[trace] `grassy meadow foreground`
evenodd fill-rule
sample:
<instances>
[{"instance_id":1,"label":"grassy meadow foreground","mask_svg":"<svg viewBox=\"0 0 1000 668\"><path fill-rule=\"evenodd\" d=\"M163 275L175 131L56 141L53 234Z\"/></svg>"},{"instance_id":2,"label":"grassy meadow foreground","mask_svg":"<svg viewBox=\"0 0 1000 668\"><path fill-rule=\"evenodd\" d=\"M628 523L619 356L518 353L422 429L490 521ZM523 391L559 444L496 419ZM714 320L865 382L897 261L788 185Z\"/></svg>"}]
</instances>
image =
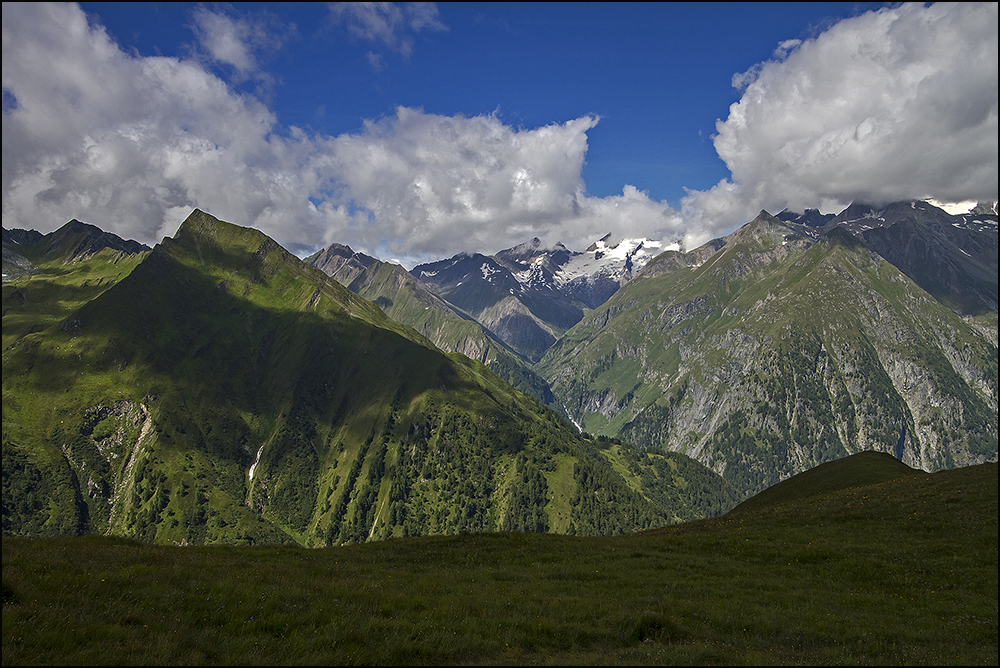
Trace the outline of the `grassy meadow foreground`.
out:
<instances>
[{"instance_id":1,"label":"grassy meadow foreground","mask_svg":"<svg viewBox=\"0 0 1000 668\"><path fill-rule=\"evenodd\" d=\"M813 484L782 483L723 517L635 534L605 538L509 533L409 538L335 548L262 547L171 547L103 537L3 540L3 664L454 664L600 664L997 664L997 464L927 474L888 470L885 455L842 460L867 464L869 474L845 478L843 466L812 470Z\"/></svg>"}]
</instances>

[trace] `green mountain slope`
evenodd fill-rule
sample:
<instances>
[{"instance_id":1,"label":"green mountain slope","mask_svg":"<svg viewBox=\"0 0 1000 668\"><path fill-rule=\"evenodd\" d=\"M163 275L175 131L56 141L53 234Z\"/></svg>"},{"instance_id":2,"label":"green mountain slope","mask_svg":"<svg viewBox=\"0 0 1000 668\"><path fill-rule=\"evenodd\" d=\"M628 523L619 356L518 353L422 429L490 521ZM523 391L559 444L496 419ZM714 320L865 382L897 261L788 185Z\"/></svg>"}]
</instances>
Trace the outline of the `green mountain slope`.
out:
<instances>
[{"instance_id":1,"label":"green mountain slope","mask_svg":"<svg viewBox=\"0 0 1000 668\"><path fill-rule=\"evenodd\" d=\"M379 306L392 319L415 329L444 351L460 353L484 363L511 385L547 404L552 402L552 394L546 382L534 373L524 358L495 336L471 316L447 303L401 266L382 262L352 251L347 247L336 244L305 259L307 263L319 268L352 291Z\"/></svg>"},{"instance_id":2,"label":"green mountain slope","mask_svg":"<svg viewBox=\"0 0 1000 668\"><path fill-rule=\"evenodd\" d=\"M877 484L905 476L925 475L925 472L907 466L890 454L868 451L825 463L797 474L770 487L733 508L730 514L781 504L798 503L805 499L826 495L839 490Z\"/></svg>"},{"instance_id":3,"label":"green mountain slope","mask_svg":"<svg viewBox=\"0 0 1000 668\"><path fill-rule=\"evenodd\" d=\"M682 492L665 505L672 476L629 484L605 454L543 406L511 388L483 365L460 355L445 355L416 330L393 321L379 308L283 250L266 236L195 211L179 228L104 292L51 304L46 321L16 307L15 292L32 295L39 280L58 284L79 281L82 274L41 273L4 286L3 417L3 528L5 535L108 533L161 542L226 543L294 541L304 545L323 545L416 534L501 530L618 533L689 518L697 507L731 508L723 482L706 474L696 487L698 497ZM601 503L574 503L575 498L599 499Z\"/></svg>"},{"instance_id":4,"label":"green mountain slope","mask_svg":"<svg viewBox=\"0 0 1000 668\"><path fill-rule=\"evenodd\" d=\"M764 213L729 236L689 253L666 252L651 262L605 304L591 312L550 350L536 367L574 420L593 433L618 437L637 446L683 452L712 467L747 496L817 464L864 450L888 451L910 466L932 471L997 459L997 346L844 231L835 230L823 238L810 228L780 221Z\"/></svg>"}]
</instances>

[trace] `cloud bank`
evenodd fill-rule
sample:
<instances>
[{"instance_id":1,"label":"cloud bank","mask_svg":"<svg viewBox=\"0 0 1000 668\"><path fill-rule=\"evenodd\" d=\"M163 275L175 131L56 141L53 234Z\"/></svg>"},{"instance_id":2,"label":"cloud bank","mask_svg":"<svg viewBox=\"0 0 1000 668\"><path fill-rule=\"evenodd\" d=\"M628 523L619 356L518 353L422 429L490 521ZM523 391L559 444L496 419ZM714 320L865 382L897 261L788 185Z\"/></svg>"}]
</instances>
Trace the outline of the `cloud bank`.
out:
<instances>
[{"instance_id":1,"label":"cloud bank","mask_svg":"<svg viewBox=\"0 0 1000 668\"><path fill-rule=\"evenodd\" d=\"M194 59L129 56L75 5L3 5L3 82L5 101L3 121L3 225L51 230L74 216L149 244L171 234L192 208L199 207L226 220L259 228L297 252L334 241L415 261L470 250L494 251L534 236L584 246L611 230L637 234L683 233L671 209L626 186L620 198L588 199L580 176L588 144L586 134L599 120L590 116L529 130L512 129L494 116L447 117L401 107L391 117L366 122L362 132L331 137L280 128L273 114L256 97L240 94ZM252 45L264 37L227 17L197 10L197 35L216 48L210 55L246 77L258 68Z\"/></svg>"},{"instance_id":2,"label":"cloud bank","mask_svg":"<svg viewBox=\"0 0 1000 668\"><path fill-rule=\"evenodd\" d=\"M597 125L598 118L586 117L530 130L514 130L492 115L467 118L436 115L401 107L393 117L365 124L364 132L322 140L310 171L327 176L333 194L319 208L334 230L355 225L369 247L385 240L392 254L434 253L436 249L495 250L538 236L551 243L561 241L573 247L585 247L609 231L628 235L683 236L682 221L671 208L626 185L620 197L588 198L581 175L587 148L587 131ZM346 199L363 208L363 220L347 217L345 207L333 204Z\"/></svg>"},{"instance_id":3,"label":"cloud bank","mask_svg":"<svg viewBox=\"0 0 1000 668\"><path fill-rule=\"evenodd\" d=\"M494 114L471 117L438 115L402 106L353 133L330 136L282 126L259 96L243 93L209 68L215 62L236 81L266 80L257 53L285 30L271 21L247 21L199 7L194 16L195 37L201 41L191 58L134 56L126 53L76 5L3 4L3 226L51 230L74 217L148 244L172 233L195 206L237 224L259 228L295 253L336 242L409 264L465 251L494 252L534 237L580 249L607 233L682 242L689 248L734 229L761 209L846 206L852 199L881 200L932 197L944 201L997 198L997 5L906 5L845 20L810 41L787 40L776 46L774 58L733 77L744 96L717 125L715 147L733 175L707 191L689 190L678 211L627 184L617 197L589 197L581 175L588 147L587 133L600 121L591 114L537 128L512 128ZM337 5L330 12L357 35L404 54L412 52L414 31L445 29L432 5L378 6L374 13Z\"/></svg>"},{"instance_id":4,"label":"cloud bank","mask_svg":"<svg viewBox=\"0 0 1000 668\"><path fill-rule=\"evenodd\" d=\"M925 7L919 3L884 9L842 21L812 40L782 42L772 59L733 77L733 86L745 89L741 101L731 106L727 120L718 122L714 145L733 176L706 192L691 191L683 204L690 213L738 223L749 210L818 207L826 211L838 210L856 199L873 203L932 198L945 202L996 200L998 174L997 3L940 3Z\"/></svg>"}]
</instances>

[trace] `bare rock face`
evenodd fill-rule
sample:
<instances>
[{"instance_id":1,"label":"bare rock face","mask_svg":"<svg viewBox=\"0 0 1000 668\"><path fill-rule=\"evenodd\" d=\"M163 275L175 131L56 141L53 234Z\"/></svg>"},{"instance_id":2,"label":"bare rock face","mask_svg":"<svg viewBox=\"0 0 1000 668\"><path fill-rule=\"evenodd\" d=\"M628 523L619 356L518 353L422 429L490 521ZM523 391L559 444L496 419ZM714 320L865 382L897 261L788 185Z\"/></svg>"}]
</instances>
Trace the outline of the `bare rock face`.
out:
<instances>
[{"instance_id":1,"label":"bare rock face","mask_svg":"<svg viewBox=\"0 0 1000 668\"><path fill-rule=\"evenodd\" d=\"M719 472L747 495L822 462L866 450L888 452L910 466L930 471L997 459L997 344L930 295L845 228L833 226L825 236L814 228L762 215L730 236L688 253L663 253L603 306L586 315L537 365L572 418L589 432L622 438L639 446L684 452Z\"/></svg>"},{"instance_id":2,"label":"bare rock face","mask_svg":"<svg viewBox=\"0 0 1000 668\"><path fill-rule=\"evenodd\" d=\"M342 284L347 285L366 269L376 263L377 259L367 255L353 251L349 246L334 243L325 249L305 258L306 263L316 267Z\"/></svg>"}]
</instances>

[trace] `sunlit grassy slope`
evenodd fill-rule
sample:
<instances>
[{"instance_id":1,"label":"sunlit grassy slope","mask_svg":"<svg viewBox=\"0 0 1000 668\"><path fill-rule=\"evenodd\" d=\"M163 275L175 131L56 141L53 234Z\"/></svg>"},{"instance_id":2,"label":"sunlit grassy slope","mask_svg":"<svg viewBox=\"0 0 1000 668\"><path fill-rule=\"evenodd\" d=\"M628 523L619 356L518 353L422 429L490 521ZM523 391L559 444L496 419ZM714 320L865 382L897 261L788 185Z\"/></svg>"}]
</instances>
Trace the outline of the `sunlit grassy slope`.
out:
<instances>
[{"instance_id":1,"label":"sunlit grassy slope","mask_svg":"<svg viewBox=\"0 0 1000 668\"><path fill-rule=\"evenodd\" d=\"M109 538L3 539L3 664L148 663L173 664L611 664L869 664L992 665L997 664L997 464L990 464L930 474L908 473L865 454L834 462L787 483L778 495L719 518L618 537L581 537L512 533L407 538L362 545L308 550L295 547L165 547Z\"/></svg>"},{"instance_id":2,"label":"sunlit grassy slope","mask_svg":"<svg viewBox=\"0 0 1000 668\"><path fill-rule=\"evenodd\" d=\"M313 547L402 536L510 529L610 535L710 515L732 506L736 496L720 478L679 455L657 455L654 461L611 457L543 406L511 388L485 366L462 355L446 355L415 330L388 318L382 310L291 255L266 236L195 210L175 234L125 269L111 262L65 267L55 260L39 264L40 272L4 287L3 416L3 535L115 534L159 543L228 544L293 542ZM623 477L622 465L637 473Z\"/></svg>"}]
</instances>

